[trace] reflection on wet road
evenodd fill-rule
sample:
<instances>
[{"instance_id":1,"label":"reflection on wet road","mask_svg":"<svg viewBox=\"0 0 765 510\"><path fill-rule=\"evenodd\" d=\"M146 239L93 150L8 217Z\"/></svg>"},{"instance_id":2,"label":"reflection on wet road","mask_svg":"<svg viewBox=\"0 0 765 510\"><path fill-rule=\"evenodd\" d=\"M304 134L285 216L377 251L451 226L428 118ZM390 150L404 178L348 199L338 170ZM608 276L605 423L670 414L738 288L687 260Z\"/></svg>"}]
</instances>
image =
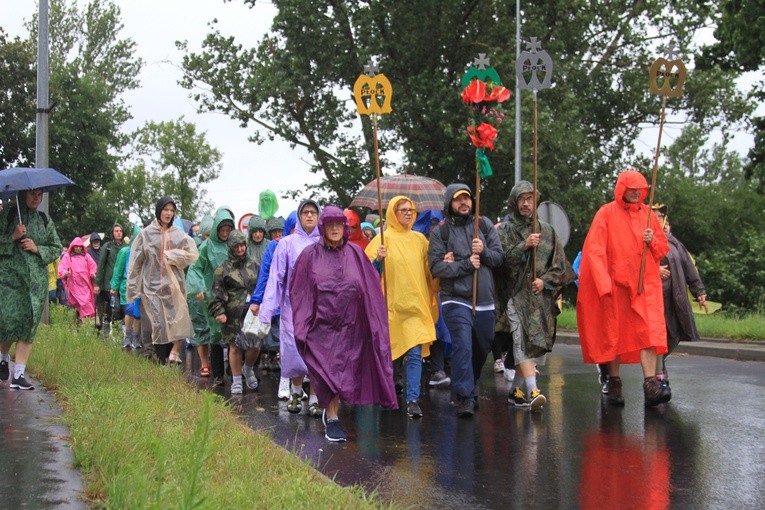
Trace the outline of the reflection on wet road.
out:
<instances>
[{"instance_id":1,"label":"reflection on wet road","mask_svg":"<svg viewBox=\"0 0 765 510\"><path fill-rule=\"evenodd\" d=\"M673 402L656 409L643 408L642 377L638 366L623 366L625 408L602 406L595 367L582 364L578 346L558 345L541 371L540 386L550 401L538 415L511 408L506 402L508 387L502 376L493 374L488 363L481 381L480 408L473 419L458 419L446 390L425 390L421 400L424 416L420 421L408 418L404 411L389 411L370 406L341 408L340 416L350 440L344 444L332 444L325 440L321 421L303 414L291 416L276 398L277 375L264 376L260 389L231 400L232 406L252 428L266 431L279 444L312 462L324 473L342 485L359 484L397 503L418 508L697 508L760 508L765 497L765 364L681 355L671 357L668 364L673 394Z\"/></svg>"}]
</instances>

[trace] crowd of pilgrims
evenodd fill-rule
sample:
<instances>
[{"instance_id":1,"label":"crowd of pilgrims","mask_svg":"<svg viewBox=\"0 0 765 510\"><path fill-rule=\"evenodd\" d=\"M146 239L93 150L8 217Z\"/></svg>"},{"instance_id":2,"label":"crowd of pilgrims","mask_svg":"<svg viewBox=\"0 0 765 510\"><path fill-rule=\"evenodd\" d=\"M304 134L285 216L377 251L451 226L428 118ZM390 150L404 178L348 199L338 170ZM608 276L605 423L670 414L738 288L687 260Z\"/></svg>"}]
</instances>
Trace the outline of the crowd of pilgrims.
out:
<instances>
[{"instance_id":1,"label":"crowd of pilgrims","mask_svg":"<svg viewBox=\"0 0 765 510\"><path fill-rule=\"evenodd\" d=\"M507 203L510 214L495 225L487 217L474 218L474 197L468 185L454 184L447 187L443 211L417 211L416 202L403 195L390 199L383 219L370 213L363 223L355 211L306 200L285 218L276 215L276 197L270 190L260 194L259 214L251 216L245 231L237 229L234 212L224 206L187 227L177 216L175 200L165 196L156 203L155 218L144 226L114 224L106 242L98 233L73 239L60 258L48 265L50 299L75 308L79 323L91 323L106 334L123 335L123 348L165 364L182 364L183 349L195 349L200 361L197 375L236 394L257 390L263 371L280 371L278 397L287 401L287 411L323 419L328 441L347 440L338 416L339 405L375 404L397 410L401 397L407 415L419 419L421 382L432 388L450 388L457 417L470 418L478 409L476 385L491 351L494 358L493 369L510 381L509 405L537 412L548 402L535 380L555 339L555 322L562 290L577 277L552 226L542 222L532 226L532 213L538 199L530 183L521 180L513 189ZM667 241L661 225L653 223L639 239L651 248L645 282L652 311L648 344L638 341L626 350L598 341L624 332L591 330L609 321L581 317L597 308L581 302L580 321L587 321L591 329L581 330L584 362L600 364L604 395L610 404L623 405L618 361L643 363L646 406L667 402L671 395L662 359L684 334L676 332L668 350L661 303L663 290L659 269L666 267ZM582 276L597 299L610 298L618 289L604 287L603 272L612 262L599 263L601 239L587 237ZM628 197L630 190L640 190L635 199L641 205L648 185L637 172L621 173L613 201L628 214L644 214ZM692 291L702 304L706 294L697 274ZM646 366L641 353L648 348L654 353L653 365ZM600 229L605 220L600 211L592 225ZM624 225L597 234L618 235ZM621 327L635 327L640 317Z\"/></svg>"}]
</instances>

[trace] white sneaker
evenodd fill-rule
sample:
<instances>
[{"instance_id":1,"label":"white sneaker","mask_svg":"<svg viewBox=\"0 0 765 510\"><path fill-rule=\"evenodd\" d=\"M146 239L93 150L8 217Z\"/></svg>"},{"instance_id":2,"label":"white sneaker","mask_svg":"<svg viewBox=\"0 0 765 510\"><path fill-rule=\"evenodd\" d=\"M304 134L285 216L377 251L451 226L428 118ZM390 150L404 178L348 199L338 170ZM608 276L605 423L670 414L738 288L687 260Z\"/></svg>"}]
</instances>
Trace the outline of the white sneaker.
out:
<instances>
[{"instance_id":1,"label":"white sneaker","mask_svg":"<svg viewBox=\"0 0 765 510\"><path fill-rule=\"evenodd\" d=\"M233 382L230 390L232 395L235 394L242 394L243 392L243 386L241 382Z\"/></svg>"},{"instance_id":2,"label":"white sneaker","mask_svg":"<svg viewBox=\"0 0 765 510\"><path fill-rule=\"evenodd\" d=\"M504 369L504 379L509 382L511 382L514 380L516 373L515 369L506 369L508 368Z\"/></svg>"},{"instance_id":3,"label":"white sneaker","mask_svg":"<svg viewBox=\"0 0 765 510\"><path fill-rule=\"evenodd\" d=\"M494 365L494 369L495 373L503 373L505 369L504 365L504 361L501 359L497 359Z\"/></svg>"},{"instance_id":4,"label":"white sneaker","mask_svg":"<svg viewBox=\"0 0 765 510\"><path fill-rule=\"evenodd\" d=\"M257 389L258 385L258 381L255 375L254 370L244 370L243 373L248 389L253 390Z\"/></svg>"},{"instance_id":5,"label":"white sneaker","mask_svg":"<svg viewBox=\"0 0 765 510\"><path fill-rule=\"evenodd\" d=\"M291 395L291 382L289 378L284 377L280 377L278 392L278 398L281 400L288 400Z\"/></svg>"}]
</instances>

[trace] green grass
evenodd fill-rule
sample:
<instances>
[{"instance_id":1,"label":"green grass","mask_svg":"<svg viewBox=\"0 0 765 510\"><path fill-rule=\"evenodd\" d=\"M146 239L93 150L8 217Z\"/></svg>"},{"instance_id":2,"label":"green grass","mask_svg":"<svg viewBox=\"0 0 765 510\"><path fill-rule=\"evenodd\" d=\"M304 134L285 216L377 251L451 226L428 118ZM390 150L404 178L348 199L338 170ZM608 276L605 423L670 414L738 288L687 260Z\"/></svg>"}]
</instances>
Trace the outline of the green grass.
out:
<instances>
[{"instance_id":1,"label":"green grass","mask_svg":"<svg viewBox=\"0 0 765 510\"><path fill-rule=\"evenodd\" d=\"M97 338L90 327L73 327L70 315L59 307L51 307L52 326L40 325L29 369L49 388L55 392L64 410L62 420L69 427L76 463L86 481L86 498L96 508L155 509L230 508L378 508L388 505L357 487L343 488L332 482L305 462L272 442L268 436L250 429L238 419L219 396L193 388L179 371L159 366L121 351L118 346L110 345Z\"/></svg>"},{"instance_id":2,"label":"green grass","mask_svg":"<svg viewBox=\"0 0 765 510\"><path fill-rule=\"evenodd\" d=\"M694 316L700 336L724 339L765 341L765 317L761 314L752 314L742 317L731 317L719 312L714 314L706 315L695 314ZM562 329L577 330L575 308L567 304L562 312L558 317L558 328Z\"/></svg>"}]
</instances>

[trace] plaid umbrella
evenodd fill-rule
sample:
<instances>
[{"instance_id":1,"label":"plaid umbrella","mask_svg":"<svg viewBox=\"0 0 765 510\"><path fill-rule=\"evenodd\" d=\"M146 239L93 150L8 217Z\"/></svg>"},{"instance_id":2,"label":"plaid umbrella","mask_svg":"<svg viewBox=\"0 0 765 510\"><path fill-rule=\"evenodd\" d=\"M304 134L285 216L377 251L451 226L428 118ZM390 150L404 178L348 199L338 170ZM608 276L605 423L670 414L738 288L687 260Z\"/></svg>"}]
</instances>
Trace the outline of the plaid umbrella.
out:
<instances>
[{"instance_id":1,"label":"plaid umbrella","mask_svg":"<svg viewBox=\"0 0 765 510\"><path fill-rule=\"evenodd\" d=\"M445 186L437 180L421 176L406 174L382 176L381 181L382 208L387 208L388 202L394 197L400 195L406 196L414 202L418 211L433 210L442 210L444 206L444 200ZM366 185L362 189L351 202L350 207L364 207L374 210L378 210L377 183L377 178Z\"/></svg>"}]
</instances>

